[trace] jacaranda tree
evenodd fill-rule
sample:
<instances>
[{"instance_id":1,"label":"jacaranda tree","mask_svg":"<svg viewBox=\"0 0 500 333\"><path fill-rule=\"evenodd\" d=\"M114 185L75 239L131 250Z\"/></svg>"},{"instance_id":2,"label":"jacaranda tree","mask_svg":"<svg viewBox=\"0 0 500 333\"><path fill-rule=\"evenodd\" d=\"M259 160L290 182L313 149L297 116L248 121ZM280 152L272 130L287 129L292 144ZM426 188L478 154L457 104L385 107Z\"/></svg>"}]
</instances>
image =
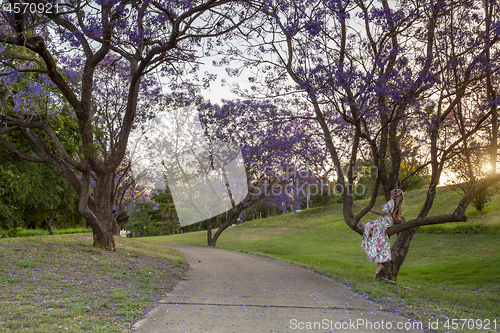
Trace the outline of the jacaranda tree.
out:
<instances>
[{"instance_id":1,"label":"jacaranda tree","mask_svg":"<svg viewBox=\"0 0 500 333\"><path fill-rule=\"evenodd\" d=\"M132 133L130 150L143 146L147 148L131 150L135 178L142 186L164 188L167 182L173 198L179 220L183 226L206 220L208 245L215 246L217 239L224 230L239 219L243 219L246 211L256 204L274 205L280 211L297 211L306 199L311 184L318 188L316 175L308 167L315 162L320 163L325 157L324 149L314 138L319 134L307 131L309 119L294 119L295 115L284 100L237 100L231 101L223 100L221 105L210 103L195 95L178 92L169 96L154 119ZM216 232L212 235L213 221L224 219ZM151 154L147 147L157 147ZM280 115L280 122L274 118Z\"/></svg>"},{"instance_id":2,"label":"jacaranda tree","mask_svg":"<svg viewBox=\"0 0 500 333\"><path fill-rule=\"evenodd\" d=\"M206 103L201 104L199 113L208 141L221 142L235 145L241 148L247 179L248 194L244 200L233 205L233 209L229 210L224 221L212 237L211 230L214 218L207 220L207 237L209 246L215 246L217 239L224 230L238 220L245 211L250 209L257 204L264 204L275 207L279 211L287 211L294 212L300 209L307 199L310 187L319 188L317 172L310 167L315 163L319 164L326 158L323 147L317 145L316 137L317 133L308 132L310 119L297 119L295 113L283 99L275 100L247 100L223 101L221 105Z\"/></svg>"},{"instance_id":3,"label":"jacaranda tree","mask_svg":"<svg viewBox=\"0 0 500 333\"><path fill-rule=\"evenodd\" d=\"M55 165L79 196L79 211L93 230L95 246L115 250L112 193L115 171L125 155L129 133L139 117L146 117L146 113L137 113L143 103L142 94L162 83L172 88L179 84L184 84L186 75L197 69L197 60L211 52L259 10L258 4L248 1L223 0L167 1L124 1L110 0L60 2L42 1L24 1L2 13L0 36L2 62L1 73L2 108L0 112L0 144L16 156L35 163L47 163ZM94 120L98 115L95 108L102 86L96 86L96 81L112 72L117 67L120 71L123 89L115 96L117 103L123 102L122 107L109 106L121 120L120 125L105 142L105 150L95 137L100 130ZM81 140L81 149L77 155L70 155L64 148L59 135L51 126L54 116L58 114L60 103L50 91L57 90L69 104L78 123L78 134ZM23 152L1 135L11 131L21 131L32 143L32 152ZM15 84L31 73L36 73L42 83L23 84L21 89L12 89ZM40 110L31 102L42 96L53 99L48 107ZM32 4L44 5L47 10L31 12L28 6ZM95 189L91 193L91 175L95 173Z\"/></svg>"},{"instance_id":4,"label":"jacaranda tree","mask_svg":"<svg viewBox=\"0 0 500 333\"><path fill-rule=\"evenodd\" d=\"M378 276L394 281L408 251L410 242L419 226L447 222L466 221L465 210L475 195L500 180L500 174L493 172L486 178L477 180L451 213L435 216L428 216L436 194L436 189L444 166L457 150L481 130L487 128L492 134L490 165L497 164L497 88L499 64L498 46L500 31L497 1L355 1L333 0L285 1L266 1L256 28L247 36L230 47L222 64L229 63L229 59L239 61L247 71L228 71L235 75L251 72L249 89L239 89L244 96L286 96L302 106L305 116L311 108L314 118L323 131L325 144L337 173L336 187L343 195L343 213L345 221L352 230L361 234L363 230L361 220L375 204L380 185L388 201L392 189L401 185L401 163L405 158L416 160L413 170L404 171L410 175L430 165L431 173L426 200L418 215L395 223L388 231L389 235L398 234L392 249L392 261L386 264ZM360 153L370 154L378 173L369 204L356 213L353 209L353 188L355 184ZM481 91L480 98L474 101L474 113L460 112L460 105L472 102L469 98L474 91ZM459 129L456 124L461 118L464 124Z\"/></svg>"}]
</instances>

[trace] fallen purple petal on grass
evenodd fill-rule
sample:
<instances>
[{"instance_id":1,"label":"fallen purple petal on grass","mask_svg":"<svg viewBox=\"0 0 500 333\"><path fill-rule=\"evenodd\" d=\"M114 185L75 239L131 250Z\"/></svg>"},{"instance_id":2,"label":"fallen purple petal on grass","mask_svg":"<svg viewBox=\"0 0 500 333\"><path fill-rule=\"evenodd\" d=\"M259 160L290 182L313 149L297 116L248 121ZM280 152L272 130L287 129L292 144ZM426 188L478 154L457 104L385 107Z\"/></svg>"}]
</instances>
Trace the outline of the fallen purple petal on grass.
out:
<instances>
[{"instance_id":1,"label":"fallen purple petal on grass","mask_svg":"<svg viewBox=\"0 0 500 333\"><path fill-rule=\"evenodd\" d=\"M8 305L2 307L7 313L17 311L11 304L21 299L21 304L31 304L33 313L40 311L46 311L46 319L54 329L76 331L93 326L109 331L106 327L113 327L137 321L163 298L166 292L170 292L176 284L179 277L184 275L188 268L186 264L180 265L173 261L129 251L132 255L120 252L96 251L89 245L72 244L56 245L47 241L38 241L34 242L30 239L20 239L13 242L6 242L1 244L3 252L9 256L0 256L0 262L7 273L7 286L2 293L2 301L6 301ZM31 316L26 315L18 319L0 320L12 327L15 332L17 328L27 327ZM67 323L61 321L60 315L63 310L71 315ZM25 242L24 251L15 251L18 242ZM126 315L121 315L126 309L128 304L132 307ZM72 319L81 316L85 317L77 321ZM89 325L89 321L96 321L94 325ZM77 328L73 325L85 325ZM148 272L159 272L154 274Z\"/></svg>"}]
</instances>

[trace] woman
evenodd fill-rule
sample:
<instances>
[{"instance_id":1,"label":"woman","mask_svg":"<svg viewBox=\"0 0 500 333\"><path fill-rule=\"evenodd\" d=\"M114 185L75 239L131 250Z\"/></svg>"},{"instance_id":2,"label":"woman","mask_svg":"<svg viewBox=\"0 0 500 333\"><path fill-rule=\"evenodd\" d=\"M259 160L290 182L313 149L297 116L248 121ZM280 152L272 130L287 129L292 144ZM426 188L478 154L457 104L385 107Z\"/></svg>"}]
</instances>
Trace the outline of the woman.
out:
<instances>
[{"instance_id":1,"label":"woman","mask_svg":"<svg viewBox=\"0 0 500 333\"><path fill-rule=\"evenodd\" d=\"M362 248L367 252L367 259L377 264L376 275L385 267L381 264L388 261L391 261L391 256L389 240L387 233L387 229L393 225L393 218L400 219L404 200L404 196L402 190L398 189L391 190L391 199L382 207L382 211L371 210L372 213L380 215L379 218L366 224L364 228L362 243Z\"/></svg>"}]
</instances>

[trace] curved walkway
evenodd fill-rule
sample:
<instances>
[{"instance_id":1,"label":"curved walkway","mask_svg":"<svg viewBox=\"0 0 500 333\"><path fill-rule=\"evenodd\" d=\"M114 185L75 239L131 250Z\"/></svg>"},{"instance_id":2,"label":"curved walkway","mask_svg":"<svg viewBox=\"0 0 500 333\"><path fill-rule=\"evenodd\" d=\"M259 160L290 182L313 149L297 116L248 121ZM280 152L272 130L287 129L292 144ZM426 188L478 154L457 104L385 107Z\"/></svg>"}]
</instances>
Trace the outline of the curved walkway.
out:
<instances>
[{"instance_id":1,"label":"curved walkway","mask_svg":"<svg viewBox=\"0 0 500 333\"><path fill-rule=\"evenodd\" d=\"M183 245L166 245L181 252L191 267L185 279L180 281L172 292L143 319L137 322L132 328L132 332L214 332L218 333L235 332L239 333L268 332L423 332L417 325L422 324L383 310L383 305L367 300L362 296L351 291L345 286L329 278L302 267L273 259L224 249Z\"/></svg>"}]
</instances>

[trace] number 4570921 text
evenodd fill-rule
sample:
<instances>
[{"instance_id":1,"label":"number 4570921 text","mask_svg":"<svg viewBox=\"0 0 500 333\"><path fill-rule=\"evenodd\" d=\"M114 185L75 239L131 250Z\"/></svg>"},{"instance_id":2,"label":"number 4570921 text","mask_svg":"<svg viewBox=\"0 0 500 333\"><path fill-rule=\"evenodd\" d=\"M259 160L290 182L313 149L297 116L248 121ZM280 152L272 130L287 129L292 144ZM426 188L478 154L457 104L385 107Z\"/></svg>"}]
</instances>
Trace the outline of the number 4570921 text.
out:
<instances>
[{"instance_id":1,"label":"number 4570921 text","mask_svg":"<svg viewBox=\"0 0 500 333\"><path fill-rule=\"evenodd\" d=\"M54 4L45 2L33 3L35 2L27 3L20 2L10 3L11 2L5 3L5 1L2 5L2 10L3 12L19 14L19 13L28 14L53 14L51 13L57 14L59 11L59 5L56 1Z\"/></svg>"}]
</instances>

